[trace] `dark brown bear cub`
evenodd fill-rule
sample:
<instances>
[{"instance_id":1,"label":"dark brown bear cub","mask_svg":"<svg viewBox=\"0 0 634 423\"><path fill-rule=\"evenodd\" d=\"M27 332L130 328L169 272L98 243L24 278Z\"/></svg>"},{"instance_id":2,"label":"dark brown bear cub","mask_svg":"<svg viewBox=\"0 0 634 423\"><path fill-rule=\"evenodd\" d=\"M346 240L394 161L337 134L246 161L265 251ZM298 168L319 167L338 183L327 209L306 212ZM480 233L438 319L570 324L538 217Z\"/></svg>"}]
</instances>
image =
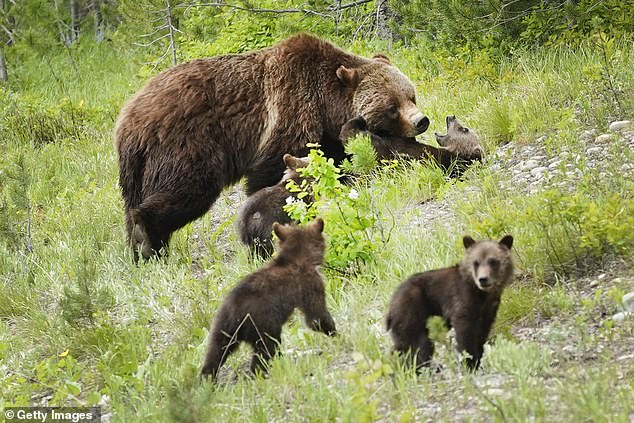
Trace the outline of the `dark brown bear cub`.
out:
<instances>
[{"instance_id":1,"label":"dark brown bear cub","mask_svg":"<svg viewBox=\"0 0 634 423\"><path fill-rule=\"evenodd\" d=\"M264 370L268 360L275 355L281 338L282 325L288 320L295 308L299 308L303 312L307 325L312 329L332 336L336 334L335 324L326 306L324 282L317 268L324 262L325 241L322 234L324 225L323 220L319 218L304 227L273 224L273 230L279 239L279 249L277 255L268 264L245 278L229 293L216 316L209 338L209 345L200 375L215 377L220 367L231 353L244 341L253 346L254 352L251 364L251 371Z\"/></svg>"},{"instance_id":2,"label":"dark brown bear cub","mask_svg":"<svg viewBox=\"0 0 634 423\"><path fill-rule=\"evenodd\" d=\"M476 242L469 236L464 236L463 241L466 251L464 259L458 264L452 267L429 271L412 275L397 289L392 298L387 317L387 328L390 332L395 345L395 350L402 354L409 353L417 369L423 366L429 365L434 349L426 324L429 316L442 316L447 325L455 329L457 348L460 352L466 351L470 356L465 360L469 369L474 370L478 368L483 354L483 347L496 316L503 290L511 281L513 274L513 264L511 250L513 239L511 235L505 235L499 242L491 241Z\"/></svg>"},{"instance_id":3,"label":"dark brown bear cub","mask_svg":"<svg viewBox=\"0 0 634 423\"><path fill-rule=\"evenodd\" d=\"M368 126L364 118L360 117L353 118L344 124L340 133L340 138L344 144L352 137L360 133L369 135L378 159L392 159L399 156L408 157L414 159L431 159L442 169L448 172L450 176L459 177L473 162L481 162L483 157L483 149L477 134L465 126L462 126L454 115L446 117L447 134L443 135L436 133L435 137L440 147L420 143L413 137L409 138L381 135L369 131Z\"/></svg>"},{"instance_id":4,"label":"dark brown bear cub","mask_svg":"<svg viewBox=\"0 0 634 423\"><path fill-rule=\"evenodd\" d=\"M236 222L241 241L250 247L251 253L258 256L268 258L273 254L272 226L275 221L281 224L295 223L283 208L289 196L297 196L286 189L286 185L291 178L299 185L302 179L297 169L306 167L309 163L307 157L299 158L285 153L283 160L287 168L280 182L276 185L264 188L249 196L240 208Z\"/></svg>"}]
</instances>

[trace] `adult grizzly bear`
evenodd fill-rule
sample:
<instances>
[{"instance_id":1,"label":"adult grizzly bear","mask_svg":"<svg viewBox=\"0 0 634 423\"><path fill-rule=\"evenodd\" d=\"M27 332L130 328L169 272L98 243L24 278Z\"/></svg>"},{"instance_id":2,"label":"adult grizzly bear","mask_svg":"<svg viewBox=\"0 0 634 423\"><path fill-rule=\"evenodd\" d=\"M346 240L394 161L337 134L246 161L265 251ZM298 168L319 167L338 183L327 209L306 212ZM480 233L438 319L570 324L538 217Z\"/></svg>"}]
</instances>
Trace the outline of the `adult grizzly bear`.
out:
<instances>
[{"instance_id":1,"label":"adult grizzly bear","mask_svg":"<svg viewBox=\"0 0 634 423\"><path fill-rule=\"evenodd\" d=\"M419 143L414 137L406 138L391 136L380 136L370 131L364 118L358 117L352 119L344 124L340 133L340 138L345 145L348 139L360 133L367 134L370 138L378 159L391 159L402 156L414 159L425 159L429 158L435 161L443 170L448 171L451 176L459 177L473 162L481 162L483 157L483 149L477 134L460 124L454 115L446 117L447 134L443 135L435 133L435 137L440 147Z\"/></svg>"},{"instance_id":2,"label":"adult grizzly bear","mask_svg":"<svg viewBox=\"0 0 634 423\"><path fill-rule=\"evenodd\" d=\"M245 176L248 195L278 182L284 171L282 157L286 152L300 158L308 154L307 142L319 142L326 155L340 161L345 155L339 136L342 125L354 116L364 117L372 133L412 138L427 129L429 121L415 106L415 88L408 78L380 54L370 59L346 52L312 35L299 34L263 50L241 54L194 60L166 70L151 80L123 107L116 126L115 136L119 160L120 184L124 201L128 238L137 260L139 251L145 259L157 254L162 247L166 247L172 232L207 212L223 188Z\"/></svg>"}]
</instances>

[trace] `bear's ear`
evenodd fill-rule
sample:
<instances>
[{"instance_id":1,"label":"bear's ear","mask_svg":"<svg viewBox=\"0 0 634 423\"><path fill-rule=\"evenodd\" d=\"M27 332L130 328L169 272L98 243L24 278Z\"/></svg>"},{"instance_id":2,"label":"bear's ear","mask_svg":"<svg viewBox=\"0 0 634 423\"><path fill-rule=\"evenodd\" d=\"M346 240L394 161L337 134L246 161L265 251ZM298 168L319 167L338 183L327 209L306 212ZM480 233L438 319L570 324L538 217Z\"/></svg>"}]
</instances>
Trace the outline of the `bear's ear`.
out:
<instances>
[{"instance_id":1,"label":"bear's ear","mask_svg":"<svg viewBox=\"0 0 634 423\"><path fill-rule=\"evenodd\" d=\"M337 76L342 82L346 86L352 88L356 88L360 82L360 78L359 73L356 69L352 68L347 68L342 65L336 71Z\"/></svg>"},{"instance_id":2,"label":"bear's ear","mask_svg":"<svg viewBox=\"0 0 634 423\"><path fill-rule=\"evenodd\" d=\"M499 244L506 246L509 249L511 249L513 244L513 237L510 235L505 235L499 242Z\"/></svg>"},{"instance_id":3,"label":"bear's ear","mask_svg":"<svg viewBox=\"0 0 634 423\"><path fill-rule=\"evenodd\" d=\"M312 229L318 233L322 233L324 228L324 222L322 218L319 217L315 219L311 225L311 229Z\"/></svg>"},{"instance_id":4,"label":"bear's ear","mask_svg":"<svg viewBox=\"0 0 634 423\"><path fill-rule=\"evenodd\" d=\"M289 154L284 154L283 159L284 162L287 168L294 170L298 168L298 167L302 167L300 161L295 157Z\"/></svg>"},{"instance_id":5,"label":"bear's ear","mask_svg":"<svg viewBox=\"0 0 634 423\"><path fill-rule=\"evenodd\" d=\"M463 238L463 244L466 249L470 248L470 247L476 243L476 242L471 236L467 235L466 234Z\"/></svg>"},{"instance_id":6,"label":"bear's ear","mask_svg":"<svg viewBox=\"0 0 634 423\"><path fill-rule=\"evenodd\" d=\"M284 241L286 238L286 232L284 226L278 223L279 222L274 222L272 227L273 231L280 241Z\"/></svg>"},{"instance_id":7,"label":"bear's ear","mask_svg":"<svg viewBox=\"0 0 634 423\"><path fill-rule=\"evenodd\" d=\"M376 55L372 56L372 59L382 62L386 64L391 64L390 59L386 56L382 54L374 54Z\"/></svg>"}]
</instances>

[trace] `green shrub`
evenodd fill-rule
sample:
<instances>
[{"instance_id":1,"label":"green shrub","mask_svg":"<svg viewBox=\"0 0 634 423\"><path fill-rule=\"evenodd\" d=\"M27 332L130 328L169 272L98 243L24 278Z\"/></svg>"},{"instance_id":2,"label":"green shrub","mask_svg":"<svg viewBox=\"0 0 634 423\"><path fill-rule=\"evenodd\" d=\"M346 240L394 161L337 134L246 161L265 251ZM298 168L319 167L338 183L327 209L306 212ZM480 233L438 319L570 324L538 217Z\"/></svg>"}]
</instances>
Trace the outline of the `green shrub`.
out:
<instances>
[{"instance_id":1,"label":"green shrub","mask_svg":"<svg viewBox=\"0 0 634 423\"><path fill-rule=\"evenodd\" d=\"M287 186L290 192L297 193L297 198L284 206L290 217L302 223L306 223L319 215L323 217L326 223L325 228L329 242L326 257L327 266L346 271L356 271L360 264L374 260L375 254L387 240L380 230L376 230L375 226L381 222L381 216L374 204L371 193L362 189L344 185L339 180L341 176L339 169L335 167L332 159L327 159L321 150L313 148L308 155L310 162L308 166L299 170L304 179L299 186L291 179Z\"/></svg>"}]
</instances>

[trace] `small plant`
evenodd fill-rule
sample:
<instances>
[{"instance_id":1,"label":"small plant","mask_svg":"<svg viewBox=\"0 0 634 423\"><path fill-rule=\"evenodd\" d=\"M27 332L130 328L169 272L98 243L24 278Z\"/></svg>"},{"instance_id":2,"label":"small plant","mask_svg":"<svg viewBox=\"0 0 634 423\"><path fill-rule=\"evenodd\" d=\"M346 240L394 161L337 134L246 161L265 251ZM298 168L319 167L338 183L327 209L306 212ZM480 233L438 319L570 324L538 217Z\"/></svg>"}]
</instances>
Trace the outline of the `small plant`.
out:
<instances>
[{"instance_id":1,"label":"small plant","mask_svg":"<svg viewBox=\"0 0 634 423\"><path fill-rule=\"evenodd\" d=\"M0 238L4 239L8 248L18 253L23 270L26 270L25 254L33 253L31 213L32 209L29 192L31 180L24 155L20 153L14 159L15 161L4 171L0 170Z\"/></svg>"},{"instance_id":2,"label":"small plant","mask_svg":"<svg viewBox=\"0 0 634 423\"><path fill-rule=\"evenodd\" d=\"M64 286L63 292L63 296L60 301L61 314L65 321L73 326L84 324L94 325L97 315L106 311L114 306L114 298L108 289L95 286L98 277L96 267L94 262L88 254L86 250L84 250L71 277L76 282L74 286Z\"/></svg>"},{"instance_id":3,"label":"small plant","mask_svg":"<svg viewBox=\"0 0 634 423\"><path fill-rule=\"evenodd\" d=\"M308 166L298 170L304 178L300 186L290 179L287 187L289 191L296 194L296 198L290 197L284 208L292 218L304 224L312 220L318 215L322 215L326 223L325 228L329 241L326 257L326 263L333 268L355 271L363 263L373 261L376 252L387 242L386 235L374 230L376 224L380 222L381 216L373 205L371 194L357 186L357 188L344 185L340 182L341 173L332 160L326 158L321 150L313 148L308 155L310 162Z\"/></svg>"},{"instance_id":4,"label":"small plant","mask_svg":"<svg viewBox=\"0 0 634 423\"><path fill-rule=\"evenodd\" d=\"M347 154L351 155L351 160L345 159L341 165L341 169L350 174L364 175L369 173L377 167L377 155L369 136L365 134L357 134L356 136L348 140L345 147L345 150Z\"/></svg>"}]
</instances>

